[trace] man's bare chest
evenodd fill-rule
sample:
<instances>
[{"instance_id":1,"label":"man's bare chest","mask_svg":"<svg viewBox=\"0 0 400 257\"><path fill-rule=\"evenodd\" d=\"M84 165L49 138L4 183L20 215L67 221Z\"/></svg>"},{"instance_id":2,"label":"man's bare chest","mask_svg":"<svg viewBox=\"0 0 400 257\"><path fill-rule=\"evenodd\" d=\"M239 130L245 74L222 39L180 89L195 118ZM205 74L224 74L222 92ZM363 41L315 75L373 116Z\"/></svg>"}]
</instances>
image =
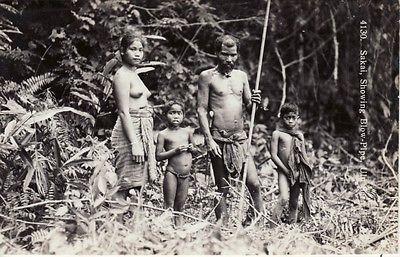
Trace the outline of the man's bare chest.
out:
<instances>
[{"instance_id":1,"label":"man's bare chest","mask_svg":"<svg viewBox=\"0 0 400 257\"><path fill-rule=\"evenodd\" d=\"M214 78L211 82L210 88L212 94L218 95L220 96L233 94L239 96L243 94L244 83L240 79L235 76L231 76L233 77L225 78Z\"/></svg>"}]
</instances>

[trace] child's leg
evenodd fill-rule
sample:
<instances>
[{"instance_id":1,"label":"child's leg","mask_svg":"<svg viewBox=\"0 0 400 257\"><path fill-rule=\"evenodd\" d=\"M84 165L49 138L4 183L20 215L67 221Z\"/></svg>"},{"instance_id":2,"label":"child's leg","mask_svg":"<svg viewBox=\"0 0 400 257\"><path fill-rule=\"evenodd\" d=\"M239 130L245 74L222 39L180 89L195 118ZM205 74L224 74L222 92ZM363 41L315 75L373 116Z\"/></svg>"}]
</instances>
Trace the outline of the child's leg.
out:
<instances>
[{"instance_id":1,"label":"child's leg","mask_svg":"<svg viewBox=\"0 0 400 257\"><path fill-rule=\"evenodd\" d=\"M297 181L292 187L290 187L289 207L289 223L295 223L297 222L298 206L298 200L300 192L300 185Z\"/></svg>"},{"instance_id":2,"label":"child's leg","mask_svg":"<svg viewBox=\"0 0 400 257\"><path fill-rule=\"evenodd\" d=\"M273 211L273 217L276 221L280 221L281 216L284 208L287 204L289 200L289 185L290 183L286 175L282 172L278 170L278 180L279 196L278 201Z\"/></svg>"},{"instance_id":3,"label":"child's leg","mask_svg":"<svg viewBox=\"0 0 400 257\"><path fill-rule=\"evenodd\" d=\"M304 219L307 220L311 217L310 204L310 191L309 193L310 188L308 184L304 183L301 186L303 194L303 205Z\"/></svg>"},{"instance_id":4,"label":"child's leg","mask_svg":"<svg viewBox=\"0 0 400 257\"><path fill-rule=\"evenodd\" d=\"M183 208L184 205L187 198L188 191L189 185L189 178L179 178L178 181L177 185L176 194L174 205L174 210L177 211L182 212ZM175 220L177 226L179 227L181 226L183 221L183 217L180 215L178 215Z\"/></svg>"},{"instance_id":5,"label":"child's leg","mask_svg":"<svg viewBox=\"0 0 400 257\"><path fill-rule=\"evenodd\" d=\"M174 207L174 203L177 189L177 179L175 175L170 172L166 172L165 176L164 177L163 187L164 199L164 207L165 209L172 208Z\"/></svg>"}]
</instances>

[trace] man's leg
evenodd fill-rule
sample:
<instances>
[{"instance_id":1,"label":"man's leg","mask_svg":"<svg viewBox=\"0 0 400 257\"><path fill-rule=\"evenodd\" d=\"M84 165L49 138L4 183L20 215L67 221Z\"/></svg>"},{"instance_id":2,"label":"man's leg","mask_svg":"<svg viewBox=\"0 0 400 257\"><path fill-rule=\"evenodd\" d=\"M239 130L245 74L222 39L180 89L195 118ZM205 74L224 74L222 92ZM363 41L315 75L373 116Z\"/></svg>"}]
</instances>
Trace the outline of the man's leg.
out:
<instances>
[{"instance_id":1,"label":"man's leg","mask_svg":"<svg viewBox=\"0 0 400 257\"><path fill-rule=\"evenodd\" d=\"M174 206L174 210L177 211L182 212L183 208L184 205L187 198L189 185L189 178L179 178L178 181L177 186L175 199ZM175 220L176 226L180 227L181 226L183 221L183 217L181 215L177 216Z\"/></svg>"},{"instance_id":2,"label":"man's leg","mask_svg":"<svg viewBox=\"0 0 400 257\"><path fill-rule=\"evenodd\" d=\"M249 157L247 161L247 172L246 185L249 190L254 206L257 211L261 213L264 211L263 208L261 193L261 189L260 186L259 179L255 165L254 161L252 157Z\"/></svg>"},{"instance_id":3,"label":"man's leg","mask_svg":"<svg viewBox=\"0 0 400 257\"><path fill-rule=\"evenodd\" d=\"M298 200L300 192L300 187L299 182L297 182L292 186L290 188L289 207L289 223L295 223L297 222L298 206Z\"/></svg>"},{"instance_id":4,"label":"man's leg","mask_svg":"<svg viewBox=\"0 0 400 257\"><path fill-rule=\"evenodd\" d=\"M217 220L224 219L224 221L228 221L227 218L228 218L227 213L227 208L226 197L229 189L227 181L228 181L228 175L226 171L224 166L223 159L218 157L211 157L211 160L214 174L215 182L217 186L219 194L220 193L221 193L221 197L219 201L215 198L215 204L217 205L215 209L216 216Z\"/></svg>"},{"instance_id":5,"label":"man's leg","mask_svg":"<svg viewBox=\"0 0 400 257\"><path fill-rule=\"evenodd\" d=\"M177 179L175 175L170 172L166 172L164 178L163 186L164 202L164 209L173 208L177 189Z\"/></svg>"}]
</instances>

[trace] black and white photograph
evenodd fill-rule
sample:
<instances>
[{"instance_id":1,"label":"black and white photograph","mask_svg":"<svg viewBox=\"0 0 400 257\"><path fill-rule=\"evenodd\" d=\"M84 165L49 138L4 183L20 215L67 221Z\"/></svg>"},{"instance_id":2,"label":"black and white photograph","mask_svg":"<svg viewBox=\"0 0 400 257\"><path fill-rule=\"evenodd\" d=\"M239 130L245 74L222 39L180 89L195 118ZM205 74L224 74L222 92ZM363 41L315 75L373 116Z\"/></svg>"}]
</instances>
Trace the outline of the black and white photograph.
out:
<instances>
[{"instance_id":1,"label":"black and white photograph","mask_svg":"<svg viewBox=\"0 0 400 257\"><path fill-rule=\"evenodd\" d=\"M400 1L392 0L228 0L0 0L0 255L339 255L368 254L386 256L399 254L399 67Z\"/></svg>"}]
</instances>

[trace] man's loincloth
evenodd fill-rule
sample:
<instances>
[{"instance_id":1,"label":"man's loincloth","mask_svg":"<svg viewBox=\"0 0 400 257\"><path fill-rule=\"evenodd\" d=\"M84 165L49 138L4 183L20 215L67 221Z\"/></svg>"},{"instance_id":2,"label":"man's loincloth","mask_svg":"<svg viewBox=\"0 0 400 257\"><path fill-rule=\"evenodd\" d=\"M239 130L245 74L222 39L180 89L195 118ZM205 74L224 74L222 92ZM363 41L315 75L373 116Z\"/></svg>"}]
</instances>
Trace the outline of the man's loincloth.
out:
<instances>
[{"instance_id":1,"label":"man's loincloth","mask_svg":"<svg viewBox=\"0 0 400 257\"><path fill-rule=\"evenodd\" d=\"M213 139L218 143L221 148L224 165L231 176L235 178L239 176L247 159L249 148L247 141L247 136L245 131L238 132L230 135L229 133L223 130L212 129L211 132Z\"/></svg>"}]
</instances>

